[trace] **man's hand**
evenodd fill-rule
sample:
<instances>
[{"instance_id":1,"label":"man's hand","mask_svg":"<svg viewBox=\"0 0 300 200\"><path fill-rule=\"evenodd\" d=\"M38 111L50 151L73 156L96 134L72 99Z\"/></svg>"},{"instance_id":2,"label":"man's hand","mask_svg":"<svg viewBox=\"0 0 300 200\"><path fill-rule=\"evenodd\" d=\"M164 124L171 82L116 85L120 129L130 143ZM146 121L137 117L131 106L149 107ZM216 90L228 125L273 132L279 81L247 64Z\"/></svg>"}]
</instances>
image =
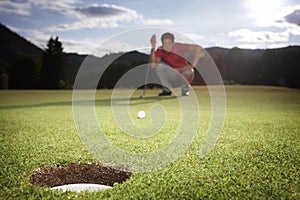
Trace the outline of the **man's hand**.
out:
<instances>
[{"instance_id":1,"label":"man's hand","mask_svg":"<svg viewBox=\"0 0 300 200\"><path fill-rule=\"evenodd\" d=\"M161 58L160 57L156 57L155 53L156 43L156 36L157 35L153 34L150 40L151 46L151 55L150 57L151 67L154 68L157 66L157 62L158 64L161 60Z\"/></svg>"},{"instance_id":2,"label":"man's hand","mask_svg":"<svg viewBox=\"0 0 300 200\"><path fill-rule=\"evenodd\" d=\"M175 68L178 72L182 74L187 70L193 70L194 66L193 68L193 64L192 66L191 64L180 68Z\"/></svg>"},{"instance_id":3,"label":"man's hand","mask_svg":"<svg viewBox=\"0 0 300 200\"><path fill-rule=\"evenodd\" d=\"M155 49L156 45L156 36L157 35L153 34L150 41L151 45L152 46L150 47Z\"/></svg>"},{"instance_id":4,"label":"man's hand","mask_svg":"<svg viewBox=\"0 0 300 200\"><path fill-rule=\"evenodd\" d=\"M194 67L191 65L187 65L187 66L180 68L175 68L189 83L193 83L192 82L194 78Z\"/></svg>"}]
</instances>

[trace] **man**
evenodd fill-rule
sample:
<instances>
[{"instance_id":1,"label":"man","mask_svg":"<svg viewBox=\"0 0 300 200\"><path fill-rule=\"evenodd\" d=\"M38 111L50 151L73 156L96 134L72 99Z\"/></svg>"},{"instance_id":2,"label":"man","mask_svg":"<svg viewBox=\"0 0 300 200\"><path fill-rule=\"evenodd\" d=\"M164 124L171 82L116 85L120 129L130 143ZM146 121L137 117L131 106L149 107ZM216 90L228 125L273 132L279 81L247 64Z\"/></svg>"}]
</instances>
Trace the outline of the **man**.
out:
<instances>
[{"instance_id":1,"label":"man","mask_svg":"<svg viewBox=\"0 0 300 200\"><path fill-rule=\"evenodd\" d=\"M204 54L202 49L199 45L193 44L187 44L175 42L174 34L166 32L161 37L162 46L156 50L156 36L155 34L152 36L150 41L151 45L151 55L150 60L152 68L154 68L163 87L163 91L158 96L170 96L172 93L172 83L176 83L180 85L182 92L182 96L189 96L189 87L194 78L194 68L197 64L200 57ZM183 55L188 52L192 52L193 56L194 56L190 63Z\"/></svg>"}]
</instances>

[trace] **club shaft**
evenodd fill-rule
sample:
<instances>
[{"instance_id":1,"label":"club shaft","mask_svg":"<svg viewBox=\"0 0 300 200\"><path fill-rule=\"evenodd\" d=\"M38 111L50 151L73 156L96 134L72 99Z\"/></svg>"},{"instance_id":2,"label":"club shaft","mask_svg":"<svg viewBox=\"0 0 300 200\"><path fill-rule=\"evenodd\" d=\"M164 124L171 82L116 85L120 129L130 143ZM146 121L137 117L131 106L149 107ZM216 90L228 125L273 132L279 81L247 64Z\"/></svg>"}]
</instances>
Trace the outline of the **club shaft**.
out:
<instances>
[{"instance_id":1,"label":"club shaft","mask_svg":"<svg viewBox=\"0 0 300 200\"><path fill-rule=\"evenodd\" d=\"M150 64L148 64L147 67L146 72L144 86L143 91L143 95L144 97L146 93L146 89L149 77L150 69Z\"/></svg>"}]
</instances>

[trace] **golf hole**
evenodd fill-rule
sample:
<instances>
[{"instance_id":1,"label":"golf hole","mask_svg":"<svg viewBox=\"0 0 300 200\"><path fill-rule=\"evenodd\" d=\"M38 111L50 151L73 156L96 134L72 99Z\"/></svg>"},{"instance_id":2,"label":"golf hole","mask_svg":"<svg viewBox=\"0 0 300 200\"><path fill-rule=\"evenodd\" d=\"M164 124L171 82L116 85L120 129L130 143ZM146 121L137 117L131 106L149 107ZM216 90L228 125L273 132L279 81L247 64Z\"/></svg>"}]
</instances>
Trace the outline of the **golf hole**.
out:
<instances>
[{"instance_id":1,"label":"golf hole","mask_svg":"<svg viewBox=\"0 0 300 200\"><path fill-rule=\"evenodd\" d=\"M108 189L112 188L115 183L121 184L128 179L129 179L132 173L121 169L113 168L106 166L98 164L72 164L65 166L45 167L34 170L30 176L30 180L31 184L42 187L49 187L53 190L70 191L80 192L83 191L96 191Z\"/></svg>"}]
</instances>

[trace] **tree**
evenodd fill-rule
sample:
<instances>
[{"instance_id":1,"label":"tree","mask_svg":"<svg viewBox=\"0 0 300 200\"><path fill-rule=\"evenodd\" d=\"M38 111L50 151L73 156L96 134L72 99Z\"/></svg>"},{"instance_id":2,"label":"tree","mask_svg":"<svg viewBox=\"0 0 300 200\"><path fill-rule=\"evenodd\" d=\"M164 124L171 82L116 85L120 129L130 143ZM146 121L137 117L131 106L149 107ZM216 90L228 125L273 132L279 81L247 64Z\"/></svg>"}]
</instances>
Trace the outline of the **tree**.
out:
<instances>
[{"instance_id":1,"label":"tree","mask_svg":"<svg viewBox=\"0 0 300 200\"><path fill-rule=\"evenodd\" d=\"M109 66L103 74L99 82L98 87L99 88L114 88L120 78L128 71L132 68L133 68L133 66L130 62L122 61L114 61L114 62L109 65Z\"/></svg>"},{"instance_id":2,"label":"tree","mask_svg":"<svg viewBox=\"0 0 300 200\"><path fill-rule=\"evenodd\" d=\"M64 89L68 88L68 83L66 73L66 69L68 66L68 64L64 54L62 45L57 36L54 40L52 37L48 40L47 48L45 51L43 59L43 63L41 71L40 82L40 87L44 89Z\"/></svg>"},{"instance_id":3,"label":"tree","mask_svg":"<svg viewBox=\"0 0 300 200\"><path fill-rule=\"evenodd\" d=\"M243 50L236 47L235 47L231 49L230 49L226 56L225 63L225 64L227 67L227 77L228 81L232 81L240 83L243 81L242 77L244 73L242 69L242 65L244 64L244 60L245 56L244 55Z\"/></svg>"},{"instance_id":4,"label":"tree","mask_svg":"<svg viewBox=\"0 0 300 200\"><path fill-rule=\"evenodd\" d=\"M8 76L7 71L6 69L0 61L0 89L8 89L9 81L9 74Z\"/></svg>"},{"instance_id":5,"label":"tree","mask_svg":"<svg viewBox=\"0 0 300 200\"><path fill-rule=\"evenodd\" d=\"M38 78L41 66L41 61L39 57L30 55L29 56L25 56L17 60L12 66L9 70L9 88L16 89L35 89L37 85Z\"/></svg>"}]
</instances>

